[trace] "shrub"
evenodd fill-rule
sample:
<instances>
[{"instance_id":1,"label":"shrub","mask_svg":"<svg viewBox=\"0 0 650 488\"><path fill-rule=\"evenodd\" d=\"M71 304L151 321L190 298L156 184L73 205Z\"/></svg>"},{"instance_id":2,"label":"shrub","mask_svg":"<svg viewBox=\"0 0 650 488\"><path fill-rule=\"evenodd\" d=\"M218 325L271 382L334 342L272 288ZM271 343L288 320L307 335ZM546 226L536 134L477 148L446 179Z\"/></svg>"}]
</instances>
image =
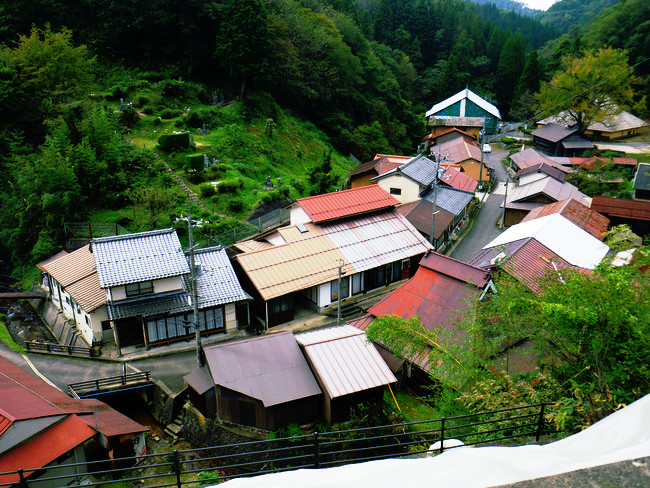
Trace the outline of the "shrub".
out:
<instances>
[{"instance_id":1,"label":"shrub","mask_svg":"<svg viewBox=\"0 0 650 488\"><path fill-rule=\"evenodd\" d=\"M164 134L160 136L158 140L158 144L161 150L167 151L171 151L179 149L185 149L189 147L190 141L189 132L182 132L184 133L172 134Z\"/></svg>"},{"instance_id":2,"label":"shrub","mask_svg":"<svg viewBox=\"0 0 650 488\"><path fill-rule=\"evenodd\" d=\"M201 184L199 188L201 193L201 196L206 198L211 197L216 194L216 191L214 187L211 183L203 183L205 184Z\"/></svg>"},{"instance_id":3,"label":"shrub","mask_svg":"<svg viewBox=\"0 0 650 488\"><path fill-rule=\"evenodd\" d=\"M242 187L242 181L235 179L228 179L230 180L225 180L221 182L218 186L218 192L222 194L227 193L234 193Z\"/></svg>"},{"instance_id":4,"label":"shrub","mask_svg":"<svg viewBox=\"0 0 650 488\"><path fill-rule=\"evenodd\" d=\"M516 139L504 136L504 137L501 138L501 142L505 144L511 144L517 142L517 140Z\"/></svg>"},{"instance_id":5,"label":"shrub","mask_svg":"<svg viewBox=\"0 0 650 488\"><path fill-rule=\"evenodd\" d=\"M186 156L185 159L184 169L188 173L192 171L199 172L204 169L204 155L201 153L195 153Z\"/></svg>"},{"instance_id":6,"label":"shrub","mask_svg":"<svg viewBox=\"0 0 650 488\"><path fill-rule=\"evenodd\" d=\"M237 213L242 211L244 207L244 203L241 199L237 198L234 198L229 201L228 205L228 209L233 212Z\"/></svg>"},{"instance_id":7,"label":"shrub","mask_svg":"<svg viewBox=\"0 0 650 488\"><path fill-rule=\"evenodd\" d=\"M178 117L182 115L182 114L181 110L175 109L170 109L168 108L161 111L160 116L163 119L170 119Z\"/></svg>"}]
</instances>

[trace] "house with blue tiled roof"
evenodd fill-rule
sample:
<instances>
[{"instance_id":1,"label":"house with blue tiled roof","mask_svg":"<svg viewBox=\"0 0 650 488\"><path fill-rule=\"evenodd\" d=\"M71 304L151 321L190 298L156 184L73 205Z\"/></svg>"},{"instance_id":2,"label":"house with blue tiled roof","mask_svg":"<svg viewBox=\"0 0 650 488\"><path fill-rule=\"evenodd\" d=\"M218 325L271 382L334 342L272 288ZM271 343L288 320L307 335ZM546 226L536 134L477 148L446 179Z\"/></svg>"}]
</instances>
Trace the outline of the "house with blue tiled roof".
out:
<instances>
[{"instance_id":1,"label":"house with blue tiled roof","mask_svg":"<svg viewBox=\"0 0 650 488\"><path fill-rule=\"evenodd\" d=\"M192 308L189 259L182 247L174 228L92 239L88 246L43 265L42 269L47 274L52 300L76 326L88 344L114 340L119 351L127 347L152 347L186 339L195 333L191 326ZM203 334L230 333L249 323L247 301L251 298L241 287L224 249L213 247L195 251L196 277L198 296L199 326Z\"/></svg>"}]
</instances>

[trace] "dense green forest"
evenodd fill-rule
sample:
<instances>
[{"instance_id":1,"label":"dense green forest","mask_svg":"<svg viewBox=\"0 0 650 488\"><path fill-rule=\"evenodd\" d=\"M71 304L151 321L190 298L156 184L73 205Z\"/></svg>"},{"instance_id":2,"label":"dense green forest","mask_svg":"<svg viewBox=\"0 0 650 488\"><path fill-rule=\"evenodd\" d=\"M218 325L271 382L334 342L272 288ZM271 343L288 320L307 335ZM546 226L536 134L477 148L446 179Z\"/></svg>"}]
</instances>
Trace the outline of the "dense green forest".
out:
<instances>
[{"instance_id":1,"label":"dense green forest","mask_svg":"<svg viewBox=\"0 0 650 488\"><path fill-rule=\"evenodd\" d=\"M90 219L119 221L132 231L170 224L170 216L187 205L163 163L152 151L160 133L189 130L195 139L194 149L159 153L206 201L211 212L243 220L255 205L277 197L297 197L335 189L354 164L349 154L366 161L377 152L411 154L426 131L424 112L432 105L466 86L499 106L504 117L530 114L531 94L560 67L562 55L579 55L582 49L606 44L630 50L630 62L640 62L648 49L648 6L639 0L624 0L577 33L566 34L557 28L497 7L458 0L197 0L99 2L94 0L40 1L9 0L0 4L0 172L6 183L0 190L0 259L14 266L30 265L61 248L65 223ZM206 171L188 169L186 157L194 150L220 162ZM266 176L283 178L273 194L258 191ZM228 198L213 194L206 182L221 181ZM240 223L222 218L213 233ZM648 62L636 68L647 79ZM196 130L208 126L208 135Z\"/></svg>"}]
</instances>

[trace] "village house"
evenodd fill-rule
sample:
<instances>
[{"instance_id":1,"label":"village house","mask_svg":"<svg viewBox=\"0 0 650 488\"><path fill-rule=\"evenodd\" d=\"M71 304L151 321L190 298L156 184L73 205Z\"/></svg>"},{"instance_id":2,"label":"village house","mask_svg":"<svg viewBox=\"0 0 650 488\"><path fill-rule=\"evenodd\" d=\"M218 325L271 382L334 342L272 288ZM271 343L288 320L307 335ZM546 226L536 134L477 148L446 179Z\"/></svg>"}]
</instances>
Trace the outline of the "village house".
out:
<instances>
[{"instance_id":1,"label":"village house","mask_svg":"<svg viewBox=\"0 0 650 488\"><path fill-rule=\"evenodd\" d=\"M626 111L621 112L607 116L601 121L594 121L584 130L584 135L595 140L613 140L636 136L640 134L649 125L645 121ZM537 122L537 126L541 127L550 123L554 123L564 125L573 125L574 121L565 111L558 114L544 119Z\"/></svg>"},{"instance_id":2,"label":"village house","mask_svg":"<svg viewBox=\"0 0 650 488\"><path fill-rule=\"evenodd\" d=\"M174 229L160 230L93 239L90 244L62 257L41 264L52 302L68 320L88 345L114 340L119 352L126 347L152 347L186 339L195 333L190 324L192 317L191 291L189 282L190 270L188 260ZM213 247L195 251L199 317L199 326L203 334L231 333L248 324L247 300L251 298L241 289L224 248Z\"/></svg>"},{"instance_id":3,"label":"village house","mask_svg":"<svg viewBox=\"0 0 650 488\"><path fill-rule=\"evenodd\" d=\"M610 219L610 225L615 226L624 224L629 226L634 233L640 236L650 234L650 201L621 199L602 196L594 196L589 207Z\"/></svg>"},{"instance_id":4,"label":"village house","mask_svg":"<svg viewBox=\"0 0 650 488\"><path fill-rule=\"evenodd\" d=\"M291 423L305 424L315 420L319 417L322 392L298 346L293 334L287 331L204 347L206 363L183 378L190 387L190 400L205 417L216 417L222 421L268 430L276 430Z\"/></svg>"},{"instance_id":5,"label":"village house","mask_svg":"<svg viewBox=\"0 0 650 488\"><path fill-rule=\"evenodd\" d=\"M531 210L522 221L523 222L543 217L549 215L557 214L561 215L592 235L602 241L604 233L607 231L609 224L609 219L576 199L569 198Z\"/></svg>"},{"instance_id":6,"label":"village house","mask_svg":"<svg viewBox=\"0 0 650 488\"><path fill-rule=\"evenodd\" d=\"M588 204L588 197L571 184L565 181L566 174L551 167L543 165L536 170L528 168L519 173L519 184L506 196L505 207L505 220L504 225L508 227L520 223L529 212L536 208L542 207L548 204L571 198Z\"/></svg>"},{"instance_id":7,"label":"village house","mask_svg":"<svg viewBox=\"0 0 650 488\"><path fill-rule=\"evenodd\" d=\"M401 156L377 154L373 160L360 164L348 174L349 188L356 188L372 184L371 179L386 172L394 169L406 163L413 158L409 156Z\"/></svg>"},{"instance_id":8,"label":"village house","mask_svg":"<svg viewBox=\"0 0 650 488\"><path fill-rule=\"evenodd\" d=\"M145 435L147 428L121 414L107 405L95 399L73 399L44 381L14 365L6 359L0 358L0 456L0 483L4 486L22 486L19 474L10 472L22 469L24 479L29 482L29 486L55 486L38 484L38 477L59 477L56 486L66 486L74 482L78 484L87 472L85 463L88 450L96 458L115 459L129 457L134 458L146 454ZM99 445L103 452L97 453Z\"/></svg>"},{"instance_id":9,"label":"village house","mask_svg":"<svg viewBox=\"0 0 650 488\"><path fill-rule=\"evenodd\" d=\"M341 299L360 295L408 278L414 271L421 257L430 245L409 222L395 211L398 201L376 184L349 190L299 199L291 208L291 225L280 228L257 239L235 244L234 266L241 283L254 299L251 305L251 319L257 327L264 329L292 320L297 309L305 308L320 312L338 302L340 292Z\"/></svg>"},{"instance_id":10,"label":"village house","mask_svg":"<svg viewBox=\"0 0 650 488\"><path fill-rule=\"evenodd\" d=\"M553 123L549 123L539 128L532 132L533 140L533 146L551 156L569 157L574 156L580 156L586 151L593 149L594 146L592 142L580 135L577 128L568 128L564 126Z\"/></svg>"},{"instance_id":11,"label":"village house","mask_svg":"<svg viewBox=\"0 0 650 488\"><path fill-rule=\"evenodd\" d=\"M634 198L640 200L650 200L650 163L639 163L633 180Z\"/></svg>"},{"instance_id":12,"label":"village house","mask_svg":"<svg viewBox=\"0 0 650 488\"><path fill-rule=\"evenodd\" d=\"M567 173L571 171L571 158L565 158L549 156L532 148L522 148L521 151L514 153L509 156L509 167L514 174L522 170L530 168L531 166L539 168L542 164L555 168L560 171Z\"/></svg>"},{"instance_id":13,"label":"village house","mask_svg":"<svg viewBox=\"0 0 650 488\"><path fill-rule=\"evenodd\" d=\"M337 423L349 420L351 411L362 404L368 408L371 413L382 413L385 387L397 381L390 369L373 344L367 340L364 332L350 325L336 326L298 334L295 337L323 392L321 407L321 414L329 423Z\"/></svg>"},{"instance_id":14,"label":"village house","mask_svg":"<svg viewBox=\"0 0 650 488\"><path fill-rule=\"evenodd\" d=\"M423 328L432 331L439 330L439 336L458 345L465 333L458 327L457 322L473 301L481 299L494 288L489 271L429 250L423 258L415 275L405 283L368 310L367 316L348 322L364 331L375 318L385 315L395 315L407 320L414 316L419 317ZM400 387L407 387L420 392L420 386L430 384L430 375L435 376L436 363L431 361L430 356L434 348L440 361L455 361L453 355L441 345L443 340L437 343L430 340L425 347L395 357L389 346L379 343L378 348L387 362L400 379Z\"/></svg>"},{"instance_id":15,"label":"village house","mask_svg":"<svg viewBox=\"0 0 650 488\"><path fill-rule=\"evenodd\" d=\"M425 115L429 120L429 124L432 128L432 135L436 136L452 127L468 132L478 139L481 129L490 134L496 133L501 116L497 107L467 88L454 95L434 105Z\"/></svg>"},{"instance_id":16,"label":"village house","mask_svg":"<svg viewBox=\"0 0 650 488\"><path fill-rule=\"evenodd\" d=\"M466 137L458 137L435 145L430 148L430 153L436 157L440 154L440 161L442 166L451 165L456 166L466 175L475 181L480 184L487 184L490 180L490 171L483 162L482 152L480 147L472 140Z\"/></svg>"},{"instance_id":17,"label":"village house","mask_svg":"<svg viewBox=\"0 0 650 488\"><path fill-rule=\"evenodd\" d=\"M476 265L484 265L488 262L493 265L498 263L499 259L509 257L503 251L504 247L522 240L532 238L571 265L580 268L591 270L595 268L609 251L609 247L596 237L558 212L514 225L498 236L485 246L470 262Z\"/></svg>"}]
</instances>

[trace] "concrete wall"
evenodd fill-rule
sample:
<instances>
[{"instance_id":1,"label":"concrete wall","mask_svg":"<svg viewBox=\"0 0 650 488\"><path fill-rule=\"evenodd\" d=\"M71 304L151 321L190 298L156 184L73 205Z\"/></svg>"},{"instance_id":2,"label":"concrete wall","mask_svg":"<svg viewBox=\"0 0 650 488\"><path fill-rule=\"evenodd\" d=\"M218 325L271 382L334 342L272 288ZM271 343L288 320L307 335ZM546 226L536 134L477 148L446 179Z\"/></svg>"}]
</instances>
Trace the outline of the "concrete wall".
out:
<instances>
[{"instance_id":1,"label":"concrete wall","mask_svg":"<svg viewBox=\"0 0 650 488\"><path fill-rule=\"evenodd\" d=\"M165 425L171 423L176 413L181 407L180 402L185 399L184 390L178 393L174 393L162 383L156 380L153 386L150 390L151 412L154 418Z\"/></svg>"}]
</instances>

